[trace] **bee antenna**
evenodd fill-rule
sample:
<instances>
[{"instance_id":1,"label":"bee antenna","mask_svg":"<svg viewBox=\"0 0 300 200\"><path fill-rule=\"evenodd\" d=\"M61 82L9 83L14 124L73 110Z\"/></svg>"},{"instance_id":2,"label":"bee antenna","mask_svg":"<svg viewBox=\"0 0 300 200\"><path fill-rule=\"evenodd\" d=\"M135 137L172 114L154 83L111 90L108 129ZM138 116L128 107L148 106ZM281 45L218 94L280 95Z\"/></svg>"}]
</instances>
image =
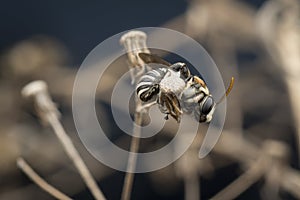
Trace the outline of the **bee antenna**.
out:
<instances>
[{"instance_id":1,"label":"bee antenna","mask_svg":"<svg viewBox=\"0 0 300 200\"><path fill-rule=\"evenodd\" d=\"M225 93L220 99L217 103L217 105L221 103L225 98L226 97L228 96L232 89L234 84L234 77L232 77L229 85Z\"/></svg>"}]
</instances>

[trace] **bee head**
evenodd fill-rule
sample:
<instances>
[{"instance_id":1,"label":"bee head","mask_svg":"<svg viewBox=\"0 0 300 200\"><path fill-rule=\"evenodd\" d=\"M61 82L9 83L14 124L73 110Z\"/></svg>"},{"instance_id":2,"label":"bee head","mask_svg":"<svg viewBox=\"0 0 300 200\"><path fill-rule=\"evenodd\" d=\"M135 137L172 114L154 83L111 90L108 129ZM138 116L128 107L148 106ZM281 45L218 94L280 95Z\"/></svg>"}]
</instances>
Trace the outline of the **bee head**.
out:
<instances>
[{"instance_id":1,"label":"bee head","mask_svg":"<svg viewBox=\"0 0 300 200\"><path fill-rule=\"evenodd\" d=\"M189 70L185 63L183 63L179 62L174 64L171 66L171 70L172 69L176 72L180 72L180 77L184 79L184 80L188 78L191 75Z\"/></svg>"},{"instance_id":2,"label":"bee head","mask_svg":"<svg viewBox=\"0 0 300 200\"><path fill-rule=\"evenodd\" d=\"M232 76L230 83L230 84L225 93L218 101L216 104L214 100L210 95L207 95L202 101L199 105L199 110L198 108L196 113L195 111L195 115L196 119L199 119L199 122L210 122L212 118L212 116L215 110L217 105L221 103L224 99L229 94L233 87L234 83L234 79Z\"/></svg>"},{"instance_id":3,"label":"bee head","mask_svg":"<svg viewBox=\"0 0 300 200\"><path fill-rule=\"evenodd\" d=\"M195 115L196 119L200 122L210 122L212 118L213 112L214 114L216 104L214 100L211 96L205 96L203 100L200 102L199 107L195 113Z\"/></svg>"}]
</instances>

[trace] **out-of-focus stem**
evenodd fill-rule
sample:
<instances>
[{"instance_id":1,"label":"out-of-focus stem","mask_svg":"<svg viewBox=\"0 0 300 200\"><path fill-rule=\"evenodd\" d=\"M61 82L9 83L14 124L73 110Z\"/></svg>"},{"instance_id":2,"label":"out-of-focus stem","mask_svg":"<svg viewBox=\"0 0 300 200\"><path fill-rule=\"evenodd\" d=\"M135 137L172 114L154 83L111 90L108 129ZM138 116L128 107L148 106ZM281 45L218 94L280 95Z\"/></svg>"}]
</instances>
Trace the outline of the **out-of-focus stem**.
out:
<instances>
[{"instance_id":1,"label":"out-of-focus stem","mask_svg":"<svg viewBox=\"0 0 300 200\"><path fill-rule=\"evenodd\" d=\"M44 122L50 124L68 156L73 162L79 173L95 198L95 199L100 200L104 200L105 198L99 187L97 186L96 182L73 144L70 138L66 133L63 127L58 118L59 117L59 113L48 92L46 83L42 81L34 81L25 86L22 91L22 95L25 97L32 97L33 99L39 115Z\"/></svg>"},{"instance_id":2,"label":"out-of-focus stem","mask_svg":"<svg viewBox=\"0 0 300 200\"><path fill-rule=\"evenodd\" d=\"M266 189L273 188L267 191L269 193L273 193L271 199L277 198L278 194L273 190L280 188L279 187L281 183L282 179L281 173L277 173L279 168L282 169L281 171L283 174L286 170L286 161L289 153L287 147L282 143L275 141L266 141L263 146L260 153L258 160L253 162L249 169L245 173L240 176L221 191L210 199L217 200L227 200L236 198L253 184L261 178L265 177L266 181Z\"/></svg>"},{"instance_id":3,"label":"out-of-focus stem","mask_svg":"<svg viewBox=\"0 0 300 200\"><path fill-rule=\"evenodd\" d=\"M264 160L260 159L259 161L253 163L253 164L248 171L247 171L227 186L221 191L213 197L210 199L217 200L227 200L234 199L237 197L246 190L263 176L265 171L265 167Z\"/></svg>"},{"instance_id":4,"label":"out-of-focus stem","mask_svg":"<svg viewBox=\"0 0 300 200\"><path fill-rule=\"evenodd\" d=\"M199 177L196 175L192 177L188 177L184 178L185 198L185 200L200 200L200 184Z\"/></svg>"},{"instance_id":5,"label":"out-of-focus stem","mask_svg":"<svg viewBox=\"0 0 300 200\"><path fill-rule=\"evenodd\" d=\"M17 159L17 165L28 177L42 189L54 197L58 199L65 200L72 200L72 199L52 186L39 176L30 166L24 159L20 157L20 158Z\"/></svg>"},{"instance_id":6,"label":"out-of-focus stem","mask_svg":"<svg viewBox=\"0 0 300 200\"><path fill-rule=\"evenodd\" d=\"M298 140L298 150L299 162L300 160L300 105L299 101L300 97L300 29L299 25L300 9L299 2L296 0L283 1L279 0L277 1L267 1L260 10L258 14L257 21L258 30L262 40L273 59L278 63L278 67L282 70L283 78L286 83L293 113Z\"/></svg>"}]
</instances>

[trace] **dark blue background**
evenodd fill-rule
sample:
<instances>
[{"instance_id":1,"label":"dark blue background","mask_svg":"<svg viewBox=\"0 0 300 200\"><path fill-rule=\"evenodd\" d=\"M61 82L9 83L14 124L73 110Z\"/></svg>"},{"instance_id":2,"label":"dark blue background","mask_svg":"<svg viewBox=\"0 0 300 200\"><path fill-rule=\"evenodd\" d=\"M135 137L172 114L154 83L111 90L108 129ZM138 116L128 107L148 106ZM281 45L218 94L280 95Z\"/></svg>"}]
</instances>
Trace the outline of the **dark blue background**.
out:
<instances>
[{"instance_id":1,"label":"dark blue background","mask_svg":"<svg viewBox=\"0 0 300 200\"><path fill-rule=\"evenodd\" d=\"M6 47L8 47L17 41L24 39L37 34L49 35L56 38L62 42L71 52L72 57L76 64L80 63L88 53L92 49L99 43L107 38L119 32L138 27L153 26L159 26L163 23L184 12L187 6L187 2L183 1L163 1L159 0L149 1L140 1L136 0L126 1L103 1L95 0L81 1L77 0L71 1L48 1L28 0L26 1L10 1L2 2L0 9L0 19L1 29L0 46L1 50Z\"/></svg>"},{"instance_id":2,"label":"dark blue background","mask_svg":"<svg viewBox=\"0 0 300 200\"><path fill-rule=\"evenodd\" d=\"M0 50L3 50L16 42L38 34L49 35L56 38L68 47L71 53L74 64L80 64L89 51L106 38L122 31L138 27L155 26L159 26L174 17L184 13L187 7L188 2L184 0L108 0L90 0L86 1L72 0L66 0L62 1L56 0L46 1L32 0L20 1L14 0L8 1L1 1L0 8ZM257 7L264 1L262 0L251 0L247 2Z\"/></svg>"}]
</instances>

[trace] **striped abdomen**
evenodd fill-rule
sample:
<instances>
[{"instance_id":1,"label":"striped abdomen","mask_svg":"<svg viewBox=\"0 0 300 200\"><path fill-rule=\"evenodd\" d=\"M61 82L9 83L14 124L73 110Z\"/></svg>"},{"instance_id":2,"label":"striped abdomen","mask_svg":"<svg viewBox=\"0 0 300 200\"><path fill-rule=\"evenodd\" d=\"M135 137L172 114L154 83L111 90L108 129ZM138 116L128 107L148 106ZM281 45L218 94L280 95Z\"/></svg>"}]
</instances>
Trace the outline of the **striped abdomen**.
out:
<instances>
[{"instance_id":1,"label":"striped abdomen","mask_svg":"<svg viewBox=\"0 0 300 200\"><path fill-rule=\"evenodd\" d=\"M158 94L160 89L159 84L160 82L164 77L168 70L169 69L163 68L159 68L157 69L151 70L141 77L137 85L136 90L138 96L141 100L145 102L150 100L151 99L157 94Z\"/></svg>"}]
</instances>

